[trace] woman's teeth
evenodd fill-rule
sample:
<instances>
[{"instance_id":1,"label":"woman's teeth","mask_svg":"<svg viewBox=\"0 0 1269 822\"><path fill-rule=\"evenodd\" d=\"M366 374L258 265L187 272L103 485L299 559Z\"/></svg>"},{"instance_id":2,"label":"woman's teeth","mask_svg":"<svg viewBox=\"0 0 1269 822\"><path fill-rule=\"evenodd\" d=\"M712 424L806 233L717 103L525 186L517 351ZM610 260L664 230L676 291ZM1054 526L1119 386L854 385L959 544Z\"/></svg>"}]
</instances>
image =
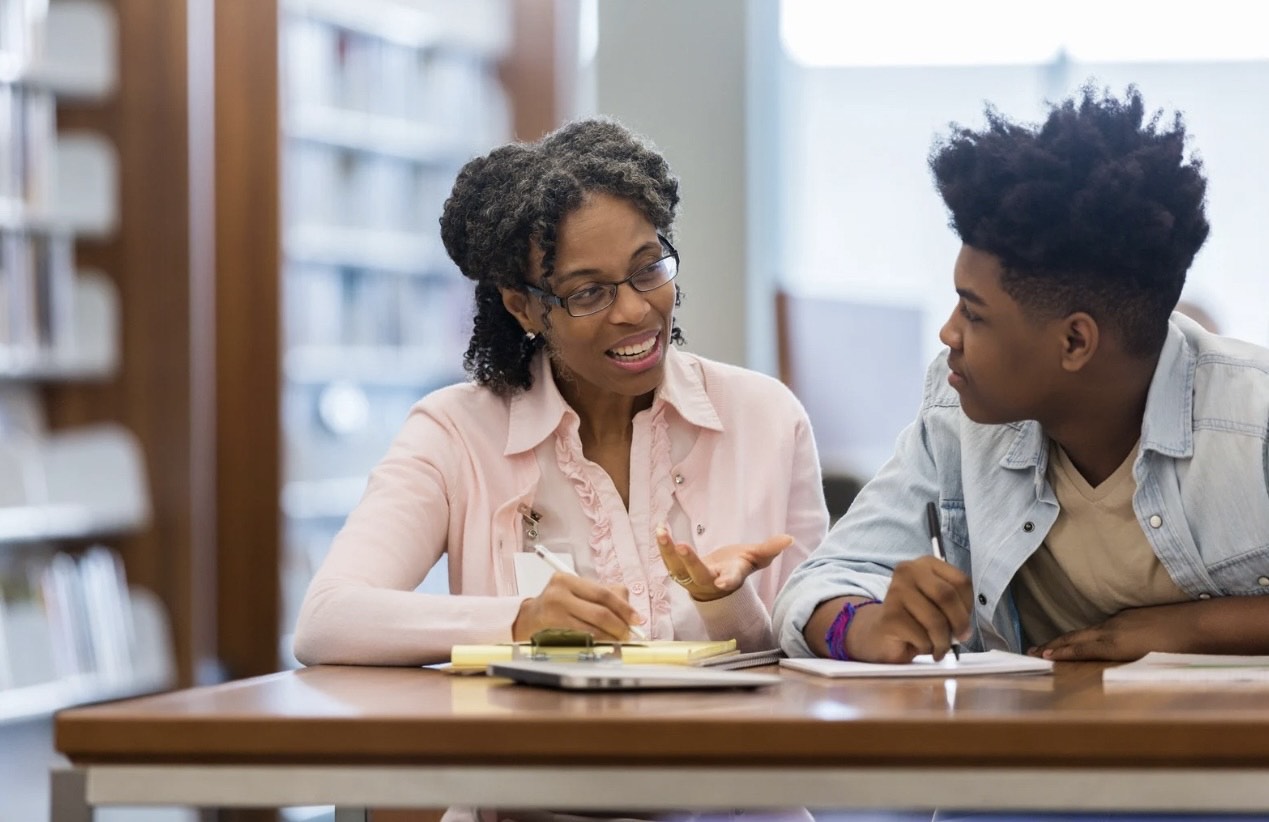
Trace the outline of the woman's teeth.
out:
<instances>
[{"instance_id":1,"label":"woman's teeth","mask_svg":"<svg viewBox=\"0 0 1269 822\"><path fill-rule=\"evenodd\" d=\"M641 344L623 346L610 349L609 353L615 356L626 358L637 358L645 355L652 350L656 342L656 335Z\"/></svg>"}]
</instances>

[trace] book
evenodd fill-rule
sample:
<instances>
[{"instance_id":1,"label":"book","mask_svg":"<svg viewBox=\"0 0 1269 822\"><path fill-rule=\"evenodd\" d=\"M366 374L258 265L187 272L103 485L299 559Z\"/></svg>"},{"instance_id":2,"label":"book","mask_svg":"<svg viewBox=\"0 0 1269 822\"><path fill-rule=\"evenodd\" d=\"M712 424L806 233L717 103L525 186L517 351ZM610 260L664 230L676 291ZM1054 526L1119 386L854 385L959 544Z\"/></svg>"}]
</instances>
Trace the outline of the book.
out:
<instances>
[{"instance_id":1,"label":"book","mask_svg":"<svg viewBox=\"0 0 1269 822\"><path fill-rule=\"evenodd\" d=\"M621 661L625 664L666 664L689 665L717 656L736 653L736 640L731 639L702 641L656 640L641 642L611 643L596 643L589 649L600 656L609 654L619 647ZM457 673L469 673L484 672L491 663L511 662L519 656L522 660L531 653L532 645L528 642L484 645L457 645L452 647L450 671ZM538 648L552 660L574 660L587 649L581 646L549 646Z\"/></svg>"},{"instance_id":2,"label":"book","mask_svg":"<svg viewBox=\"0 0 1269 822\"><path fill-rule=\"evenodd\" d=\"M1259 683L1269 687L1269 656L1189 654L1153 652L1138 660L1107 669L1103 673L1103 683L1110 685L1121 683L1133 684L1226 683Z\"/></svg>"},{"instance_id":3,"label":"book","mask_svg":"<svg viewBox=\"0 0 1269 822\"><path fill-rule=\"evenodd\" d=\"M916 677L954 677L995 674L1047 674L1052 672L1053 661L997 650L982 652L963 652L958 660L950 653L937 663L930 655L919 655L909 663L892 664L812 658L788 658L779 660L782 667L826 677L882 677L893 678Z\"/></svg>"}]
</instances>

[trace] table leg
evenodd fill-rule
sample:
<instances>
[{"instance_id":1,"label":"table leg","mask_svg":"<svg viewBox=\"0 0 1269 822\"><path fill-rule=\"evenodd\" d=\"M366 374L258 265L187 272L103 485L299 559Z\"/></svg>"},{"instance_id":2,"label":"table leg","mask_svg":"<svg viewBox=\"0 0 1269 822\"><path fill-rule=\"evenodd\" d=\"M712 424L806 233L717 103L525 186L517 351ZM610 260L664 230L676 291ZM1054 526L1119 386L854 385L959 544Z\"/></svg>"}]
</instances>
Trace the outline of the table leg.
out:
<instances>
[{"instance_id":1,"label":"table leg","mask_svg":"<svg viewBox=\"0 0 1269 822\"><path fill-rule=\"evenodd\" d=\"M50 771L50 822L93 822L93 811L86 800L86 773L82 770L71 768L57 768Z\"/></svg>"},{"instance_id":2,"label":"table leg","mask_svg":"<svg viewBox=\"0 0 1269 822\"><path fill-rule=\"evenodd\" d=\"M352 807L335 807L335 822L369 822L369 816L366 808Z\"/></svg>"}]
</instances>

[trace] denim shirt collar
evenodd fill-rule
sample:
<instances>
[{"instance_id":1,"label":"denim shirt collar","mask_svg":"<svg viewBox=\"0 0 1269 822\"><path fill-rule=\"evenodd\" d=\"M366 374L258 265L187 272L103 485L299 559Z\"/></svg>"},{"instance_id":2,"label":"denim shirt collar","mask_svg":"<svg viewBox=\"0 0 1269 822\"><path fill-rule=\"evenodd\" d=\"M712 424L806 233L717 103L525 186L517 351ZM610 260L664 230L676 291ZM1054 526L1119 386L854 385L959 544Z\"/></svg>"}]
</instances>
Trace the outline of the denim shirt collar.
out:
<instances>
[{"instance_id":1,"label":"denim shirt collar","mask_svg":"<svg viewBox=\"0 0 1269 822\"><path fill-rule=\"evenodd\" d=\"M1167 336L1149 389L1141 436L1141 451L1152 450L1172 458L1189 458L1193 457L1194 401L1194 388L1197 359L1196 353L1175 321L1169 323Z\"/></svg>"},{"instance_id":2,"label":"denim shirt collar","mask_svg":"<svg viewBox=\"0 0 1269 822\"><path fill-rule=\"evenodd\" d=\"M1171 321L1148 392L1142 427L1140 451L1152 450L1173 458L1187 458L1193 455L1193 391L1196 356L1181 330ZM1039 422L1028 420L1008 424L1017 433L999 463L1002 468L1019 470L1033 467L1036 472L1037 491L1043 486L1048 458L1048 440Z\"/></svg>"}]
</instances>

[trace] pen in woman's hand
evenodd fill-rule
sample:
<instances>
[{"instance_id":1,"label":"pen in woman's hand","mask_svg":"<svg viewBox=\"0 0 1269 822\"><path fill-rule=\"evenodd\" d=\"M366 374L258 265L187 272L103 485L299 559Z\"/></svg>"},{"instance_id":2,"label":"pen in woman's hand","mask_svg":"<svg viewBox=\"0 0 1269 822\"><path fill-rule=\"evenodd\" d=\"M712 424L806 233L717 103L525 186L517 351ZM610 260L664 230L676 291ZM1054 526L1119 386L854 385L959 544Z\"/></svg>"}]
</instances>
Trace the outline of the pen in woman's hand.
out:
<instances>
[{"instance_id":1,"label":"pen in woman's hand","mask_svg":"<svg viewBox=\"0 0 1269 822\"><path fill-rule=\"evenodd\" d=\"M535 544L533 548L536 555L544 561L556 571L567 575L578 576L575 571L566 565L553 553L540 544ZM628 625L629 633L639 641L647 641L648 637L642 629L635 625Z\"/></svg>"},{"instance_id":2,"label":"pen in woman's hand","mask_svg":"<svg viewBox=\"0 0 1269 822\"><path fill-rule=\"evenodd\" d=\"M942 540L940 521L937 503L932 501L927 503L926 509L928 526L931 542L932 550L934 557L942 561L947 562ZM951 649L956 659L960 660L960 644L953 639Z\"/></svg>"}]
</instances>

